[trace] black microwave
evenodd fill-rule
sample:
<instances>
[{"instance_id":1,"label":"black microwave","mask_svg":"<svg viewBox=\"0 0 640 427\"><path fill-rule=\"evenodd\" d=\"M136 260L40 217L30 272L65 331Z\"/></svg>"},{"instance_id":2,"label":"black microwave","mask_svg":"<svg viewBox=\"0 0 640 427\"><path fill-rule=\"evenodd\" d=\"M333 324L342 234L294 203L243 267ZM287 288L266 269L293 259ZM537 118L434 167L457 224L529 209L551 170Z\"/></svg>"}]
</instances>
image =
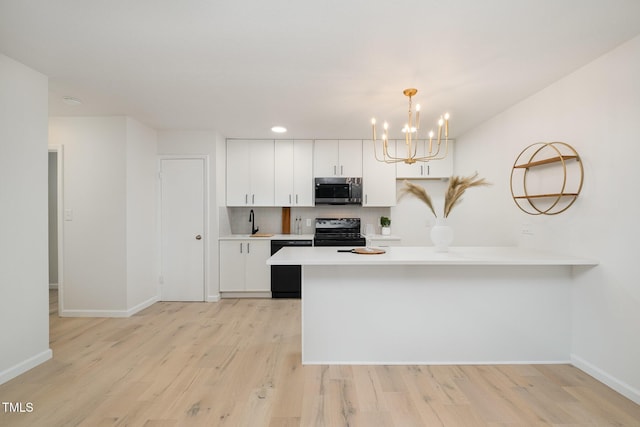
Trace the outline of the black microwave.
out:
<instances>
[{"instance_id":1,"label":"black microwave","mask_svg":"<svg viewBox=\"0 0 640 427\"><path fill-rule=\"evenodd\" d=\"M362 178L344 178L329 177L325 178L315 178L315 205L342 205L349 204L362 205Z\"/></svg>"}]
</instances>

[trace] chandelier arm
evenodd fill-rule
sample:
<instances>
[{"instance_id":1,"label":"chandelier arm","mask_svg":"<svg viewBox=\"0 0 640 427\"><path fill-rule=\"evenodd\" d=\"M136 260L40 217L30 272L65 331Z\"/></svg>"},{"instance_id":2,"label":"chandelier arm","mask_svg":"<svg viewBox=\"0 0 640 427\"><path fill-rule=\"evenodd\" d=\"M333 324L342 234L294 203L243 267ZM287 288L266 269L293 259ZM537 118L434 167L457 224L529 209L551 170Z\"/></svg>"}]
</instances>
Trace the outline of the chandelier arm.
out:
<instances>
[{"instance_id":1,"label":"chandelier arm","mask_svg":"<svg viewBox=\"0 0 640 427\"><path fill-rule=\"evenodd\" d=\"M445 151L439 158L438 156L440 152L440 145L442 144L438 144L438 148L436 152L436 153L431 156L426 156L415 159L419 161L420 161L441 160L447 157L448 153L448 140L445 140Z\"/></svg>"}]
</instances>

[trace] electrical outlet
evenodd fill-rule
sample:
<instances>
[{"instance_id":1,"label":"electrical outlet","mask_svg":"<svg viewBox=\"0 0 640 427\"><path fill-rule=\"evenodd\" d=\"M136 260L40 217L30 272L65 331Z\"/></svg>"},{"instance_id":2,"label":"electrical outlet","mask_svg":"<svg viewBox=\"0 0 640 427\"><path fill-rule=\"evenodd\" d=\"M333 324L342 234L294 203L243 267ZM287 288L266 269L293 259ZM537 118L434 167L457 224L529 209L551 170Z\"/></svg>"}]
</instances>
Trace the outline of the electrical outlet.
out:
<instances>
[{"instance_id":1,"label":"electrical outlet","mask_svg":"<svg viewBox=\"0 0 640 427\"><path fill-rule=\"evenodd\" d=\"M310 218L306 218L306 226L309 227L311 226L311 220Z\"/></svg>"},{"instance_id":2,"label":"electrical outlet","mask_svg":"<svg viewBox=\"0 0 640 427\"><path fill-rule=\"evenodd\" d=\"M523 223L522 226L521 230L521 234L526 235L533 235L532 223Z\"/></svg>"}]
</instances>

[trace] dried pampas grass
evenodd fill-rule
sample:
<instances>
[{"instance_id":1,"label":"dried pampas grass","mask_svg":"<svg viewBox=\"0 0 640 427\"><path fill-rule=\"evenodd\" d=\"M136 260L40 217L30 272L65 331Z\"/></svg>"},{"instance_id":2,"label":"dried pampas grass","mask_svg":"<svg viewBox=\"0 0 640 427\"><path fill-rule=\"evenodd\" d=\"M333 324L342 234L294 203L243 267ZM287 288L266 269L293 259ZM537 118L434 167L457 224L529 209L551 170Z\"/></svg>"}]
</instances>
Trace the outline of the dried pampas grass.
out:
<instances>
[{"instance_id":1,"label":"dried pampas grass","mask_svg":"<svg viewBox=\"0 0 640 427\"><path fill-rule=\"evenodd\" d=\"M444 214L445 219L449 215L453 207L457 205L461 200L462 196L467 189L472 187L490 185L484 178L478 178L478 172L468 177L451 176L447 191L445 195Z\"/></svg>"},{"instance_id":2,"label":"dried pampas grass","mask_svg":"<svg viewBox=\"0 0 640 427\"><path fill-rule=\"evenodd\" d=\"M434 216L438 217L435 211L430 197L424 188L405 180L404 183L404 187L400 191L400 198L401 198L408 194L412 195L423 201L428 207L434 215Z\"/></svg>"},{"instance_id":3,"label":"dried pampas grass","mask_svg":"<svg viewBox=\"0 0 640 427\"><path fill-rule=\"evenodd\" d=\"M492 185L483 178L478 178L478 172L468 177L452 176L449 181L449 185L445 195L444 206L444 218L448 217L453 207L457 205L461 200L462 196L467 189L472 187ZM438 217L433 206L432 200L423 187L404 180L404 186L400 191L400 199L408 194L412 195L423 201L435 216Z\"/></svg>"}]
</instances>

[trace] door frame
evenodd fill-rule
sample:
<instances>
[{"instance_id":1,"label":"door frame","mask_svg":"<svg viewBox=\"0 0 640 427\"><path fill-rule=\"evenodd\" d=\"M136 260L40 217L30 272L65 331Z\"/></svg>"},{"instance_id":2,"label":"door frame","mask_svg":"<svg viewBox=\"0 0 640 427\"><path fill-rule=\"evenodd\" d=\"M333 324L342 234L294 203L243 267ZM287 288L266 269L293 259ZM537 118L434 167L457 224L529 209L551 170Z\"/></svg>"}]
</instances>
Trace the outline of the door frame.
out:
<instances>
[{"instance_id":1,"label":"door frame","mask_svg":"<svg viewBox=\"0 0 640 427\"><path fill-rule=\"evenodd\" d=\"M173 160L196 159L203 161L203 177L204 175L203 196L204 233L203 258L203 275L202 302L207 301L209 278L209 269L210 265L209 256L210 251L209 196L209 183L210 179L209 172L209 155L204 155L177 154L173 155L159 155L157 168L158 186L157 200L158 206L157 212L158 216L157 226L158 258L158 283L157 294L162 302L163 278L164 265L163 267L162 238L162 160Z\"/></svg>"},{"instance_id":2,"label":"door frame","mask_svg":"<svg viewBox=\"0 0 640 427\"><path fill-rule=\"evenodd\" d=\"M56 158L57 172L56 176L57 198L57 223L58 275L58 317L64 316L64 299L63 297L64 291L64 220L63 216L64 210L64 150L63 145L48 145L48 153L56 153Z\"/></svg>"}]
</instances>

